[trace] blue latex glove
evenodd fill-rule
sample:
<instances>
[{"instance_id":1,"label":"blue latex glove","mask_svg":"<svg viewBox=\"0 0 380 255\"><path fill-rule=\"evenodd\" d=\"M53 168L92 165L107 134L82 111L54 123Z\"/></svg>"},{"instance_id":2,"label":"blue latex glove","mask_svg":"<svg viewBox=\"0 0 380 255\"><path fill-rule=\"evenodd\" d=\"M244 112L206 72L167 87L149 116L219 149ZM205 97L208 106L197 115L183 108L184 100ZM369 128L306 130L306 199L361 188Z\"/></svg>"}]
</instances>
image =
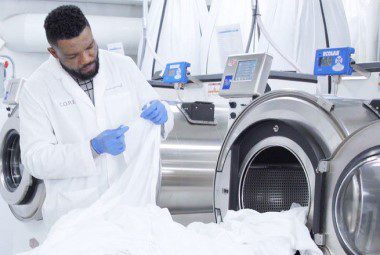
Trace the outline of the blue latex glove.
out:
<instances>
[{"instance_id":1,"label":"blue latex glove","mask_svg":"<svg viewBox=\"0 0 380 255\"><path fill-rule=\"evenodd\" d=\"M125 140L124 133L130 128L127 126L121 125L119 128L106 130L104 131L96 137L91 140L91 145L94 150L99 154L107 153L115 156L125 151Z\"/></svg>"},{"instance_id":2,"label":"blue latex glove","mask_svg":"<svg viewBox=\"0 0 380 255\"><path fill-rule=\"evenodd\" d=\"M161 125L165 123L168 119L167 111L164 105L161 101L157 100L155 100L150 102L150 106L149 104L148 107L144 106L143 111L141 114L141 117L148 120L152 121L153 123L157 125Z\"/></svg>"}]
</instances>

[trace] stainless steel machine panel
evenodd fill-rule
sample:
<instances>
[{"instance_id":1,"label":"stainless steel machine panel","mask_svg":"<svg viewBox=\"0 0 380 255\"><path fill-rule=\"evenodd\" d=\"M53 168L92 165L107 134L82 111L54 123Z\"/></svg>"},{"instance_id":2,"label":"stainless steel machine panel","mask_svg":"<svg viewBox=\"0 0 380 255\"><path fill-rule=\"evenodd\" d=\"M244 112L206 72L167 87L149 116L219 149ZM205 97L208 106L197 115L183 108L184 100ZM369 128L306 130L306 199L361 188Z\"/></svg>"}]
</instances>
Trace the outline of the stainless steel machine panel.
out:
<instances>
[{"instance_id":1,"label":"stainless steel machine panel","mask_svg":"<svg viewBox=\"0 0 380 255\"><path fill-rule=\"evenodd\" d=\"M255 54L233 55L228 57L222 79L219 95L226 98L241 97L246 97L250 98L255 95L262 95L265 91L273 57L265 53L261 53L259 54Z\"/></svg>"},{"instance_id":2,"label":"stainless steel machine panel","mask_svg":"<svg viewBox=\"0 0 380 255\"><path fill-rule=\"evenodd\" d=\"M229 111L228 105L215 105L215 115L216 125L195 125L188 122L182 112L179 110L177 105L171 105L171 109L174 114L174 128L166 140L161 143L161 187L159 192L158 201L159 206L168 208L172 214L183 214L213 212L213 182L217 159L220 151L223 140L227 132L228 117Z\"/></svg>"}]
</instances>

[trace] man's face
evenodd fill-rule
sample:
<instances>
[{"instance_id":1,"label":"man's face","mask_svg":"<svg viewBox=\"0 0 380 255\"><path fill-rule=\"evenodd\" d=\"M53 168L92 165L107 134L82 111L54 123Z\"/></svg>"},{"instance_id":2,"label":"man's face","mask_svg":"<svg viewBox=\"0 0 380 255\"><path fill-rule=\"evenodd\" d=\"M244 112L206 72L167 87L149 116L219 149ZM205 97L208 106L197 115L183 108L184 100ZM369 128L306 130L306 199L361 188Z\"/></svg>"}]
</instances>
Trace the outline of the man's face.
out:
<instances>
[{"instance_id":1,"label":"man's face","mask_svg":"<svg viewBox=\"0 0 380 255\"><path fill-rule=\"evenodd\" d=\"M56 45L48 49L51 54L60 61L62 66L69 74L78 79L82 80L86 80L91 79L98 73L99 67L98 51L98 47L92 35L91 29L87 26L81 33L80 35L72 39L68 39L58 40Z\"/></svg>"}]
</instances>

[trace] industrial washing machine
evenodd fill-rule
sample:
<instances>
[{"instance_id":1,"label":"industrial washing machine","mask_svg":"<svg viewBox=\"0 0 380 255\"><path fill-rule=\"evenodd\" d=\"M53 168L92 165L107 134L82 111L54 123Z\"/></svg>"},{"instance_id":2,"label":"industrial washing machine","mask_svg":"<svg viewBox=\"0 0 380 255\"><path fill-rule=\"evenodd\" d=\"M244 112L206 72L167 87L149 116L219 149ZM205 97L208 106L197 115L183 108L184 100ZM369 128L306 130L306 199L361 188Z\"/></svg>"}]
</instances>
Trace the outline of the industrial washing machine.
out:
<instances>
[{"instance_id":1,"label":"industrial washing machine","mask_svg":"<svg viewBox=\"0 0 380 255\"><path fill-rule=\"evenodd\" d=\"M1 223L4 228L0 234L0 240L1 254L12 254L24 251L37 246L43 241L47 233L47 230L42 220L41 207L45 197L45 189L42 181L34 178L24 169L21 163L21 157L19 141L20 137L19 133L18 96L18 92L24 83L24 79L13 79L8 86L8 95L5 101L9 115L2 128L0 134L0 153L1 157L0 166L0 193L2 197L0 210L1 219Z\"/></svg>"},{"instance_id":2,"label":"industrial washing machine","mask_svg":"<svg viewBox=\"0 0 380 255\"><path fill-rule=\"evenodd\" d=\"M370 102L312 95L300 92L277 91L271 92L256 99L241 113L228 132L219 156L215 175L214 192L214 210L216 221L221 222L227 211L248 208L263 212L288 210L293 202L309 208L307 222L315 241L326 254L380 254L380 130L378 106L376 101Z\"/></svg>"},{"instance_id":3,"label":"industrial washing machine","mask_svg":"<svg viewBox=\"0 0 380 255\"><path fill-rule=\"evenodd\" d=\"M220 151L228 130L244 108L251 102L253 97L268 91L267 81L279 80L286 81L293 81L297 84L302 83L306 86L315 85L317 81L316 76L286 72L270 71L272 57L267 54L245 54L230 56L227 61L225 73L221 75L215 75L197 76L197 79L206 84L207 82L220 83L219 99L214 104L197 102L193 103L180 103L172 105L172 110L174 114L174 128L167 139L161 145L162 180L158 200L158 204L169 209L174 219L184 224L194 221L210 222L215 221L213 206L214 202L214 183L215 171ZM168 88L169 84L157 81L150 81L152 86Z\"/></svg>"}]
</instances>

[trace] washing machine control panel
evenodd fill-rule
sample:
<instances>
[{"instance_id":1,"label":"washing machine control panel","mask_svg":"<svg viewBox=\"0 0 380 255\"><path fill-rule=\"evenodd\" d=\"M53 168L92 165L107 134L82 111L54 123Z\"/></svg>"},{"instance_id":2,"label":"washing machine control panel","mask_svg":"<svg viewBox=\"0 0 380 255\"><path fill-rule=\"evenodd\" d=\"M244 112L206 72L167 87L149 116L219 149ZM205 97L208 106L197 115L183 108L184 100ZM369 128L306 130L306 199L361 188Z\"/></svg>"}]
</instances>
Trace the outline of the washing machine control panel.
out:
<instances>
[{"instance_id":1,"label":"washing machine control panel","mask_svg":"<svg viewBox=\"0 0 380 255\"><path fill-rule=\"evenodd\" d=\"M11 79L7 82L6 87L6 89L3 100L3 103L7 105L16 105L18 104L19 94L21 90L21 89L25 83L26 80L23 78L18 78L14 79Z\"/></svg>"},{"instance_id":2,"label":"washing machine control panel","mask_svg":"<svg viewBox=\"0 0 380 255\"><path fill-rule=\"evenodd\" d=\"M221 87L219 95L226 98L242 98L247 97L251 98L255 95L260 95L264 93L266 86L272 62L273 57L267 54L264 53L260 54L255 54L233 55L228 57L222 79Z\"/></svg>"}]
</instances>

